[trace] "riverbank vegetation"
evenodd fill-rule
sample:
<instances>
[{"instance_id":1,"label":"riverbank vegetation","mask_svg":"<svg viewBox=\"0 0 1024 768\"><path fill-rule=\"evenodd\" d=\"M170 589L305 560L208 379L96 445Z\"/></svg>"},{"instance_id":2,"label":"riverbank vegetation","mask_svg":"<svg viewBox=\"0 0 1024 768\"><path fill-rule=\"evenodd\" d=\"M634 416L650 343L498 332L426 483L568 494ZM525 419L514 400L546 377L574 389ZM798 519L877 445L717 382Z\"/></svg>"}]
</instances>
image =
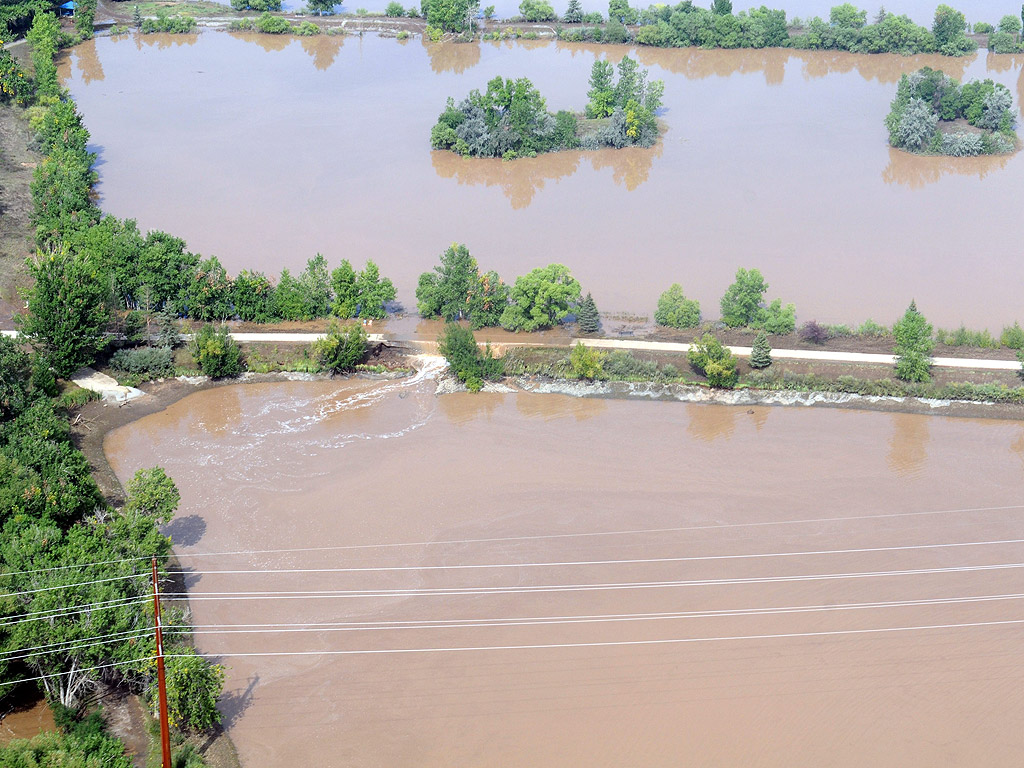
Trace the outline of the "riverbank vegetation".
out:
<instances>
[{"instance_id":1,"label":"riverbank vegetation","mask_svg":"<svg viewBox=\"0 0 1024 768\"><path fill-rule=\"evenodd\" d=\"M652 146L657 139L658 129L655 113L660 108L664 85L662 81L647 82L647 70L640 70L636 62L624 56L618 66L618 79L612 64L604 61L595 61L590 78L589 100L584 115L563 111L553 114L547 111L546 102L530 80L523 78L514 80L497 77L488 82L485 93L474 90L457 105L451 97L431 131L431 145L433 149L450 150L468 157L500 157L507 160L567 149L596 149L601 147Z\"/></svg>"},{"instance_id":2,"label":"riverbank vegetation","mask_svg":"<svg viewBox=\"0 0 1024 768\"><path fill-rule=\"evenodd\" d=\"M1015 120L1012 94L1006 87L989 80L968 82L961 86L957 81L940 71L926 67L911 74L902 76L890 112L885 120L891 146L920 154L946 155L958 157L1008 153L1016 149L1018 139L1014 129Z\"/></svg>"}]
</instances>

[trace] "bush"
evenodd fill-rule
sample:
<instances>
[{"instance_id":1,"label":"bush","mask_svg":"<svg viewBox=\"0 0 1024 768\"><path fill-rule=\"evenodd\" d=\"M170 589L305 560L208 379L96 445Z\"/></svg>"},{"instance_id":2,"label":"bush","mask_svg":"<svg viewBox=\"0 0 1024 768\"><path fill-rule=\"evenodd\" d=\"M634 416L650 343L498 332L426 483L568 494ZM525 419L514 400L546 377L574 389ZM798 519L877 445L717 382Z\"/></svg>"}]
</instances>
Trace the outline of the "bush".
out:
<instances>
[{"instance_id":1,"label":"bush","mask_svg":"<svg viewBox=\"0 0 1024 768\"><path fill-rule=\"evenodd\" d=\"M321 30L319 26L307 20L303 20L299 25L292 27L292 33L298 36L315 36L320 34Z\"/></svg>"},{"instance_id":2,"label":"bush","mask_svg":"<svg viewBox=\"0 0 1024 768\"><path fill-rule=\"evenodd\" d=\"M184 34L193 32L196 26L196 19L190 16L178 15L171 15L154 18L147 18L143 20L140 30L143 34L157 33L176 34Z\"/></svg>"},{"instance_id":3,"label":"bush","mask_svg":"<svg viewBox=\"0 0 1024 768\"><path fill-rule=\"evenodd\" d=\"M783 306L780 299L774 299L770 305L760 308L755 319L751 324L751 328L759 328L776 335L785 335L793 332L795 328L795 307L792 303Z\"/></svg>"},{"instance_id":4,"label":"bush","mask_svg":"<svg viewBox=\"0 0 1024 768\"><path fill-rule=\"evenodd\" d=\"M832 325L825 325L829 339L846 338L853 336L856 332L846 324L836 324Z\"/></svg>"},{"instance_id":5,"label":"bush","mask_svg":"<svg viewBox=\"0 0 1024 768\"><path fill-rule=\"evenodd\" d=\"M173 376L175 371L172 349L164 347L160 348L144 347L137 349L122 349L115 352L110 361L110 368L130 374L154 378Z\"/></svg>"},{"instance_id":6,"label":"bush","mask_svg":"<svg viewBox=\"0 0 1024 768\"><path fill-rule=\"evenodd\" d=\"M814 320L810 320L803 324L800 329L799 334L800 339L809 343L822 344L829 339L829 333L826 327L819 324Z\"/></svg>"},{"instance_id":7,"label":"bush","mask_svg":"<svg viewBox=\"0 0 1024 768\"><path fill-rule=\"evenodd\" d=\"M31 99L33 89L30 81L8 50L0 48L0 103L14 103L20 106L26 105Z\"/></svg>"},{"instance_id":8,"label":"bush","mask_svg":"<svg viewBox=\"0 0 1024 768\"><path fill-rule=\"evenodd\" d=\"M404 7L399 3L394 0L391 0L387 5L385 9L385 15L388 17L402 17L406 15Z\"/></svg>"},{"instance_id":9,"label":"bush","mask_svg":"<svg viewBox=\"0 0 1024 768\"><path fill-rule=\"evenodd\" d=\"M315 358L322 370L338 373L353 370L367 355L367 336L361 324L351 325L345 330L335 321L331 320L325 337L315 342L313 348Z\"/></svg>"},{"instance_id":10,"label":"bush","mask_svg":"<svg viewBox=\"0 0 1024 768\"><path fill-rule=\"evenodd\" d=\"M189 350L197 366L203 374L212 378L234 377L242 373L243 363L241 348L231 337L226 326L221 326L215 329L212 325L204 325L195 335L189 345Z\"/></svg>"},{"instance_id":11,"label":"bush","mask_svg":"<svg viewBox=\"0 0 1024 768\"><path fill-rule=\"evenodd\" d=\"M522 0L519 6L519 11L524 20L528 22L544 22L557 20L558 17L553 8L546 0Z\"/></svg>"},{"instance_id":12,"label":"bush","mask_svg":"<svg viewBox=\"0 0 1024 768\"><path fill-rule=\"evenodd\" d=\"M655 321L658 325L680 329L692 328L700 325L700 309L699 302L685 298L681 285L676 282L660 296L654 316Z\"/></svg>"},{"instance_id":13,"label":"bush","mask_svg":"<svg viewBox=\"0 0 1024 768\"><path fill-rule=\"evenodd\" d=\"M282 34L289 33L292 29L291 25L285 18L271 15L269 12L264 12L256 22L256 29L260 32L266 34Z\"/></svg>"},{"instance_id":14,"label":"bush","mask_svg":"<svg viewBox=\"0 0 1024 768\"><path fill-rule=\"evenodd\" d=\"M979 22L974 25L973 29L974 33L979 34L988 34L992 33L996 29L993 25L986 22Z\"/></svg>"},{"instance_id":15,"label":"bush","mask_svg":"<svg viewBox=\"0 0 1024 768\"><path fill-rule=\"evenodd\" d=\"M570 355L570 363L573 377L591 380L600 378L603 374L601 355L597 350L585 346L581 342L577 342Z\"/></svg>"},{"instance_id":16,"label":"bush","mask_svg":"<svg viewBox=\"0 0 1024 768\"><path fill-rule=\"evenodd\" d=\"M448 323L442 336L438 339L440 352L447 360L451 371L472 391L480 391L485 380L496 380L505 372L502 360L493 358L489 344L483 354L479 349L472 331L455 323Z\"/></svg>"},{"instance_id":17,"label":"bush","mask_svg":"<svg viewBox=\"0 0 1024 768\"><path fill-rule=\"evenodd\" d=\"M693 345L687 355L688 361L693 368L705 376L710 386L721 388L734 388L738 379L736 361L731 352L712 334L706 333L700 339L695 339Z\"/></svg>"},{"instance_id":18,"label":"bush","mask_svg":"<svg viewBox=\"0 0 1024 768\"><path fill-rule=\"evenodd\" d=\"M216 702L222 691L224 679L224 668L220 665L211 663L190 648L176 646L174 655L166 659L166 672L168 715L170 723L181 730L194 732L207 731L221 721L221 716L216 707Z\"/></svg>"},{"instance_id":19,"label":"bush","mask_svg":"<svg viewBox=\"0 0 1024 768\"><path fill-rule=\"evenodd\" d=\"M1013 326L1005 326L1001 334L1000 340L1003 345L1010 348L1019 350L1024 349L1024 329L1020 326L1019 322L1015 322Z\"/></svg>"},{"instance_id":20,"label":"bush","mask_svg":"<svg viewBox=\"0 0 1024 768\"><path fill-rule=\"evenodd\" d=\"M631 353L624 350L615 350L603 357L602 362L602 368L606 378L617 380L652 380L658 377L658 367L655 362L641 360L635 357Z\"/></svg>"},{"instance_id":21,"label":"bush","mask_svg":"<svg viewBox=\"0 0 1024 768\"><path fill-rule=\"evenodd\" d=\"M937 342L949 346L961 346L998 349L1001 344L987 330L977 331L967 329L963 324L957 330L949 331L940 329L936 331L935 338Z\"/></svg>"},{"instance_id":22,"label":"bush","mask_svg":"<svg viewBox=\"0 0 1024 768\"><path fill-rule=\"evenodd\" d=\"M889 335L889 329L885 326L879 324L869 318L857 328L855 332L857 336L866 337L873 337L880 338Z\"/></svg>"}]
</instances>

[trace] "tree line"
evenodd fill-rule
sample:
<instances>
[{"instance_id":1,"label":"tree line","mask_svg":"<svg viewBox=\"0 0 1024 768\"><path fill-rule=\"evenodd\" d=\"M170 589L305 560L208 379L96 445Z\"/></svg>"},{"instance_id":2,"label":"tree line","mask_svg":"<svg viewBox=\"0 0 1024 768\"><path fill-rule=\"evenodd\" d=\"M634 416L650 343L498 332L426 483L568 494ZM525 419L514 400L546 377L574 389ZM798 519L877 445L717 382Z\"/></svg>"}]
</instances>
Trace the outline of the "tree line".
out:
<instances>
[{"instance_id":1,"label":"tree line","mask_svg":"<svg viewBox=\"0 0 1024 768\"><path fill-rule=\"evenodd\" d=\"M608 61L596 61L592 68L587 108L582 115L563 110L553 114L547 111L545 99L528 78L506 79L499 76L488 82L485 93L475 89L457 105L451 97L431 131L431 148L453 151L471 157L500 157L507 160L567 149L597 149L601 147L652 146L659 136L655 114L660 106L665 84L660 80L648 82L648 72L627 56L615 67Z\"/></svg>"}]
</instances>

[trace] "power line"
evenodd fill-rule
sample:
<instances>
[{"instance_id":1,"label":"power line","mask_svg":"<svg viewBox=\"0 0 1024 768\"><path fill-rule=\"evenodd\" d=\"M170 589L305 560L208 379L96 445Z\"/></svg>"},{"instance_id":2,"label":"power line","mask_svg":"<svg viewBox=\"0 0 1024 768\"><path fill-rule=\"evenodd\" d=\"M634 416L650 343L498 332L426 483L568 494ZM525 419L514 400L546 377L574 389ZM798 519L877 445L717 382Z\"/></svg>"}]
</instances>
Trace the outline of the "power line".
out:
<instances>
[{"instance_id":1,"label":"power line","mask_svg":"<svg viewBox=\"0 0 1024 768\"><path fill-rule=\"evenodd\" d=\"M527 536L518 536L389 543L253 550L238 550L215 552L176 552L172 555L177 558L219 557L262 554L278 554L366 549L378 549L423 546L541 540L568 538L637 535L705 530L843 522L952 514L1005 511L1024 508L1024 504L939 510L932 510L832 517L715 524L661 528L531 535ZM152 557L148 555L36 569L0 572L0 577L35 574L78 568L134 562L148 561Z\"/></svg>"},{"instance_id":2,"label":"power line","mask_svg":"<svg viewBox=\"0 0 1024 768\"><path fill-rule=\"evenodd\" d=\"M147 574L133 574L122 576L112 577L63 585L38 588L13 592L7 592L3 593L3 597L14 597L64 589L70 589L83 586L88 586L142 577Z\"/></svg>"},{"instance_id":3,"label":"power line","mask_svg":"<svg viewBox=\"0 0 1024 768\"><path fill-rule=\"evenodd\" d=\"M164 593L164 597L177 597L191 600L272 599L308 599L324 597L396 597L542 593L548 592L597 591L630 589L775 583L846 579L984 571L1023 568L1024 562L1003 564L972 566L958 566L937 568L767 577L751 577L728 579L713 579L556 585L474 587L359 590L338 590L207 592Z\"/></svg>"},{"instance_id":4,"label":"power line","mask_svg":"<svg viewBox=\"0 0 1024 768\"><path fill-rule=\"evenodd\" d=\"M189 557L228 556L258 554L269 554L392 548L422 546L503 542L632 535L771 526L887 519L894 518L995 511L1004 511L1022 509L1024 505L1008 505L970 508L831 517L716 524L647 529L588 532L481 538L374 544L346 545L319 547L211 552L175 553L178 558Z\"/></svg>"},{"instance_id":5,"label":"power line","mask_svg":"<svg viewBox=\"0 0 1024 768\"><path fill-rule=\"evenodd\" d=\"M9 653L19 653L20 655L7 656L0 659L0 661L7 662L43 655L63 653L95 647L107 644L110 640L106 638L91 638L99 641L87 643L76 641L66 641L66 647L51 647L51 650L28 649L19 649ZM126 640L141 637L147 637L151 631L147 628L142 630L134 630L130 633L116 633L107 638ZM46 645L39 648L46 648Z\"/></svg>"},{"instance_id":6,"label":"power line","mask_svg":"<svg viewBox=\"0 0 1024 768\"><path fill-rule=\"evenodd\" d=\"M263 652L248 652L240 653L218 652L210 655L233 658L246 657L402 654L480 651L501 651L624 646L642 646L756 640L788 639L902 632L1017 625L1024 624L1024 619L995 621L880 628L789 633L648 640L544 644L415 648ZM188 654L166 654L166 658L185 657Z\"/></svg>"},{"instance_id":7,"label":"power line","mask_svg":"<svg viewBox=\"0 0 1024 768\"><path fill-rule=\"evenodd\" d=\"M743 554L601 560L510 563L439 565L283 569L240 569L197 571L167 571L170 575L259 574L315 573L335 573L358 572L489 569L639 564L754 559L887 552L1014 544L1024 543L1024 538L986 541L863 548Z\"/></svg>"},{"instance_id":8,"label":"power line","mask_svg":"<svg viewBox=\"0 0 1024 768\"><path fill-rule=\"evenodd\" d=\"M196 625L168 630L178 633L207 634L248 634L340 631L383 631L409 629L435 629L550 625L685 619L696 618L723 618L885 608L893 608L961 604L1024 599L1024 593L1011 594L878 602L853 603L815 606L789 606L773 608L757 608L670 612L526 617L436 620L399 620L383 621L263 624Z\"/></svg>"},{"instance_id":9,"label":"power line","mask_svg":"<svg viewBox=\"0 0 1024 768\"><path fill-rule=\"evenodd\" d=\"M0 618L0 628L10 626L28 621L35 621L59 615L75 613L85 610L94 611L105 610L109 608L123 607L148 602L145 597L127 597L106 601L62 607L8 616Z\"/></svg>"},{"instance_id":10,"label":"power line","mask_svg":"<svg viewBox=\"0 0 1024 768\"><path fill-rule=\"evenodd\" d=\"M12 680L0 680L0 686L9 685L15 685L27 682L32 682L54 677L60 677L73 674L89 672L130 664L147 661L152 661L155 657L150 656L130 660L114 662L87 668L74 669L66 671Z\"/></svg>"}]
</instances>

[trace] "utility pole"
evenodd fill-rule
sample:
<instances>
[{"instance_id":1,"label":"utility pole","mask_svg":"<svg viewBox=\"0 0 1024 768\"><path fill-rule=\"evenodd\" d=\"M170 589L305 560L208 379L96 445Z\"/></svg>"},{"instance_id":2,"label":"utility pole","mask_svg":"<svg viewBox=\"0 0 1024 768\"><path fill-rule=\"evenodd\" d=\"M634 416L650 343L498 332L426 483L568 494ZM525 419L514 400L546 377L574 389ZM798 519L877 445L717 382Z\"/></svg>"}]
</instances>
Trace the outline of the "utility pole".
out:
<instances>
[{"instance_id":1,"label":"utility pole","mask_svg":"<svg viewBox=\"0 0 1024 768\"><path fill-rule=\"evenodd\" d=\"M157 559L152 557L152 573L154 608L154 622L158 683L159 716L160 722L162 757L162 768L171 768L171 761L168 714L162 633L160 614L158 577L157 572Z\"/></svg>"}]
</instances>

